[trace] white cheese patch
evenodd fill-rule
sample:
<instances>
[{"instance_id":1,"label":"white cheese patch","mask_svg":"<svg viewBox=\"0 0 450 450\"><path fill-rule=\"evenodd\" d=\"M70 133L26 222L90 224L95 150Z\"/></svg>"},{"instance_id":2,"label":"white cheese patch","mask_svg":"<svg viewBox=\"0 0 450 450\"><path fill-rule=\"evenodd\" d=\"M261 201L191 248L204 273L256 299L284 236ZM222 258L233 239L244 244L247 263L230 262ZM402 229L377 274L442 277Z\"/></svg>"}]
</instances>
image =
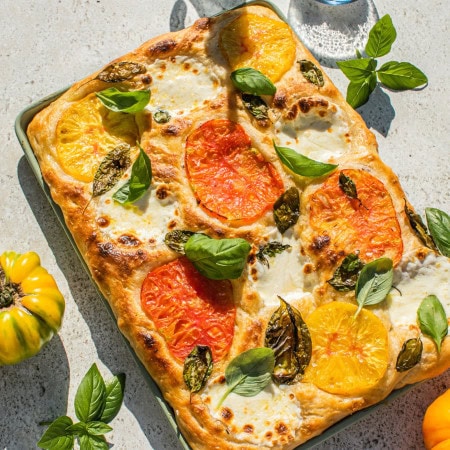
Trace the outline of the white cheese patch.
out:
<instances>
[{"instance_id":1,"label":"white cheese patch","mask_svg":"<svg viewBox=\"0 0 450 450\"><path fill-rule=\"evenodd\" d=\"M293 437L300 426L302 421L300 404L296 399L289 386L278 387L272 383L254 397L246 397L230 393L219 408L216 407L227 389L226 383L215 383L206 387L202 395L202 399L209 407L211 415L216 419L223 422L237 439L257 445L272 446L272 441L289 442L289 436Z\"/></svg>"},{"instance_id":2,"label":"white cheese patch","mask_svg":"<svg viewBox=\"0 0 450 450\"><path fill-rule=\"evenodd\" d=\"M314 110L307 114L300 114L293 120L279 120L275 125L275 130L277 134L277 145L290 148L311 159L323 162L335 162L335 160L350 150L350 145L345 135L348 131L348 127L339 110L335 113L330 112L323 117L315 114Z\"/></svg>"},{"instance_id":3,"label":"white cheese patch","mask_svg":"<svg viewBox=\"0 0 450 450\"><path fill-rule=\"evenodd\" d=\"M107 225L102 228L103 232L108 234L111 239L116 239L124 235L131 235L142 241L154 240L152 241L159 244L163 242L165 234L169 231L168 227L169 223L176 219L176 211L178 207L178 203L174 197L170 195L163 200L157 199L156 192L158 187L158 183L153 183L151 187L144 196L132 205L124 206L114 201L112 197L117 188L113 189L98 199L97 208L98 213L97 220L102 219L107 219Z\"/></svg>"},{"instance_id":4,"label":"white cheese patch","mask_svg":"<svg viewBox=\"0 0 450 450\"><path fill-rule=\"evenodd\" d=\"M436 295L442 304L446 312L447 318L450 317L450 262L445 256L437 256L432 253L427 256L423 262L416 260L408 263L400 269L396 269L394 273L394 286L399 290L393 289L388 296L386 301L389 308L390 317L394 327L401 326L407 326L411 324L417 324L417 311L423 299L429 295Z\"/></svg>"},{"instance_id":5,"label":"white cheese patch","mask_svg":"<svg viewBox=\"0 0 450 450\"><path fill-rule=\"evenodd\" d=\"M191 57L183 56L177 56L173 58L165 60L156 60L151 69L152 80L151 89L151 99L147 109L153 112L159 109L166 110L173 114L180 115L186 114L193 109L203 105L207 101L216 98L224 89L220 82L219 76L201 62Z\"/></svg>"}]
</instances>

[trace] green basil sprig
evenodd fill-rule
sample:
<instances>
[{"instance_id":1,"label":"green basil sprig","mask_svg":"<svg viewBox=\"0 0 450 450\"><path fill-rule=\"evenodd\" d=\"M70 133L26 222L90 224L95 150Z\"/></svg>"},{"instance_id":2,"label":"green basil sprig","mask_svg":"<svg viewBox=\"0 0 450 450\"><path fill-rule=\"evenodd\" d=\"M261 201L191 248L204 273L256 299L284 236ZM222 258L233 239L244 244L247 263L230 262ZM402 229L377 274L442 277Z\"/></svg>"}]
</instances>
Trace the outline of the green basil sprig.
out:
<instances>
[{"instance_id":1,"label":"green basil sprig","mask_svg":"<svg viewBox=\"0 0 450 450\"><path fill-rule=\"evenodd\" d=\"M292 149L284 147L280 147L273 143L276 152L283 164L289 168L293 172L299 175L307 177L319 177L327 174L335 170L339 166L332 164L324 163L316 161L298 153Z\"/></svg>"},{"instance_id":2,"label":"green basil sprig","mask_svg":"<svg viewBox=\"0 0 450 450\"><path fill-rule=\"evenodd\" d=\"M80 422L74 423L69 416L61 416L52 422L37 444L41 449L56 450L73 450L76 437L79 442L81 450L89 449L108 450L109 446L104 435L113 429L107 424L117 415L122 404L125 385L125 374L120 374L105 382L96 365L93 364L82 380L77 390L74 402L75 406L75 413Z\"/></svg>"},{"instance_id":3,"label":"green basil sprig","mask_svg":"<svg viewBox=\"0 0 450 450\"><path fill-rule=\"evenodd\" d=\"M240 238L224 239L213 239L206 235L202 234L194 234L189 238L184 247L185 255L194 265L201 274L208 278L217 280L230 279L235 279L241 276L246 264L251 245L245 240Z\"/></svg>"},{"instance_id":4,"label":"green basil sprig","mask_svg":"<svg viewBox=\"0 0 450 450\"><path fill-rule=\"evenodd\" d=\"M113 194L113 199L122 204L128 204L133 203L142 197L151 185L152 175L151 161L147 155L139 145L140 151L139 156L133 164L130 179Z\"/></svg>"},{"instance_id":5,"label":"green basil sprig","mask_svg":"<svg viewBox=\"0 0 450 450\"><path fill-rule=\"evenodd\" d=\"M421 331L426 335L430 336L436 344L438 352L440 353L442 341L448 333L448 323L445 311L437 296L433 295L429 295L423 299L418 310L418 319Z\"/></svg>"},{"instance_id":6,"label":"green basil sprig","mask_svg":"<svg viewBox=\"0 0 450 450\"><path fill-rule=\"evenodd\" d=\"M384 300L392 287L393 279L393 263L391 259L383 257L366 264L361 270L359 274L355 289L356 300L359 306L355 316L358 315L361 310L364 306L378 304Z\"/></svg>"},{"instance_id":7,"label":"green basil sprig","mask_svg":"<svg viewBox=\"0 0 450 450\"><path fill-rule=\"evenodd\" d=\"M436 208L426 208L425 210L427 221L428 227L433 238L434 242L441 253L445 256L450 257L450 216L446 213Z\"/></svg>"},{"instance_id":8,"label":"green basil sprig","mask_svg":"<svg viewBox=\"0 0 450 450\"><path fill-rule=\"evenodd\" d=\"M276 87L269 78L259 71L249 67L241 68L236 70L231 73L231 80L234 86L241 91L241 92L258 96L261 95L274 95L276 91Z\"/></svg>"},{"instance_id":9,"label":"green basil sprig","mask_svg":"<svg viewBox=\"0 0 450 450\"><path fill-rule=\"evenodd\" d=\"M150 101L151 94L149 90L127 91L121 91L114 87L112 87L96 93L97 96L105 107L115 112L134 113L142 111Z\"/></svg>"},{"instance_id":10,"label":"green basil sprig","mask_svg":"<svg viewBox=\"0 0 450 450\"><path fill-rule=\"evenodd\" d=\"M274 351L270 348L262 347L248 350L242 353L232 360L225 370L225 378L228 387L218 404L216 410L221 406L223 402L231 392L242 396L249 397L255 396L265 388L271 381L275 363Z\"/></svg>"},{"instance_id":11,"label":"green basil sprig","mask_svg":"<svg viewBox=\"0 0 450 450\"><path fill-rule=\"evenodd\" d=\"M368 57L364 57L357 49L357 59L339 62L337 64L344 74L350 81L347 91L347 101L352 107L357 108L366 103L377 84L377 79L384 86L393 90L401 90L412 89L426 84L428 80L425 74L411 63L405 62L390 61L384 64L377 70L378 61L374 59L384 56L390 52L397 35L395 28L389 15L385 15L374 25L369 34L369 37L365 47L365 52Z\"/></svg>"}]
</instances>

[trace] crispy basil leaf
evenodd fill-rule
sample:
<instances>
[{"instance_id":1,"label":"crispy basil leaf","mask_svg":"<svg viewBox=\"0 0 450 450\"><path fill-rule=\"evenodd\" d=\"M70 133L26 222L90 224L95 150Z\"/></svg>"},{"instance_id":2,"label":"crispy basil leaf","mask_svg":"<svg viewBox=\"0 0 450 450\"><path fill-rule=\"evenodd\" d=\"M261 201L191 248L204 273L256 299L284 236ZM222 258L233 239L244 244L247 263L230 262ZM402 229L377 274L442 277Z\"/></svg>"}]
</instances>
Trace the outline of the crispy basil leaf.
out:
<instances>
[{"instance_id":1,"label":"crispy basil leaf","mask_svg":"<svg viewBox=\"0 0 450 450\"><path fill-rule=\"evenodd\" d=\"M446 213L436 208L426 208L425 211L428 225L430 232L437 247L441 253L445 256L450 257L450 216Z\"/></svg>"},{"instance_id":2,"label":"crispy basil leaf","mask_svg":"<svg viewBox=\"0 0 450 450\"><path fill-rule=\"evenodd\" d=\"M109 380L105 382L106 390L105 406L101 416L100 421L106 424L110 422L118 413L122 404L124 395L126 375L122 373L113 377ZM107 432L104 430L102 434Z\"/></svg>"},{"instance_id":3,"label":"crispy basil leaf","mask_svg":"<svg viewBox=\"0 0 450 450\"><path fill-rule=\"evenodd\" d=\"M377 72L379 81L385 86L394 90L403 90L414 89L427 83L429 78L419 69L410 63L404 62L391 61L384 64Z\"/></svg>"},{"instance_id":4,"label":"crispy basil leaf","mask_svg":"<svg viewBox=\"0 0 450 450\"><path fill-rule=\"evenodd\" d=\"M312 353L312 344L310 334L306 324L303 320L299 311L280 298L280 307L272 314L267 327L265 337L265 346L274 350L275 363L272 377L277 384L287 384L299 381L310 361Z\"/></svg>"},{"instance_id":5,"label":"crispy basil leaf","mask_svg":"<svg viewBox=\"0 0 450 450\"><path fill-rule=\"evenodd\" d=\"M299 60L300 70L304 77L310 82L314 84L319 87L322 87L324 84L324 80L322 71L312 62L308 60Z\"/></svg>"},{"instance_id":6,"label":"crispy basil leaf","mask_svg":"<svg viewBox=\"0 0 450 450\"><path fill-rule=\"evenodd\" d=\"M370 58L361 58L357 59L344 61L338 61L337 64L346 77L351 81L359 83L364 82L367 78L371 77L377 66L377 61Z\"/></svg>"},{"instance_id":7,"label":"crispy basil leaf","mask_svg":"<svg viewBox=\"0 0 450 450\"><path fill-rule=\"evenodd\" d=\"M409 370L413 367L419 363L422 355L423 348L423 344L420 338L414 338L408 340L404 342L402 348L399 353L397 358L396 365L396 370L399 372L403 372Z\"/></svg>"},{"instance_id":8,"label":"crispy basil leaf","mask_svg":"<svg viewBox=\"0 0 450 450\"><path fill-rule=\"evenodd\" d=\"M413 229L417 235L422 241L426 246L434 250L437 250L435 243L432 238L428 232L427 228L422 220L422 218L411 209L410 209L408 205L405 200L405 207L404 209L407 216L410 224Z\"/></svg>"},{"instance_id":9,"label":"crispy basil leaf","mask_svg":"<svg viewBox=\"0 0 450 450\"><path fill-rule=\"evenodd\" d=\"M105 90L95 93L105 107L115 112L136 113L143 110L148 103L151 95L149 90L125 91L121 91L114 87L112 87Z\"/></svg>"},{"instance_id":10,"label":"crispy basil leaf","mask_svg":"<svg viewBox=\"0 0 450 450\"><path fill-rule=\"evenodd\" d=\"M377 81L376 73L374 73L362 81L351 81L347 87L346 100L351 106L355 109L361 106L367 102L370 95L376 87Z\"/></svg>"},{"instance_id":11,"label":"crispy basil leaf","mask_svg":"<svg viewBox=\"0 0 450 450\"><path fill-rule=\"evenodd\" d=\"M280 233L283 233L292 226L296 224L300 215L300 198L298 190L296 187L291 187L282 194L275 202L273 208L273 214L275 222Z\"/></svg>"},{"instance_id":12,"label":"crispy basil leaf","mask_svg":"<svg viewBox=\"0 0 450 450\"><path fill-rule=\"evenodd\" d=\"M364 306L377 304L384 300L392 287L393 279L393 263L391 259L383 257L370 262L363 267L358 277L355 289L356 299L359 306L356 316Z\"/></svg>"},{"instance_id":13,"label":"crispy basil leaf","mask_svg":"<svg viewBox=\"0 0 450 450\"><path fill-rule=\"evenodd\" d=\"M183 377L186 385L190 391L194 393L198 392L203 388L213 369L213 359L211 351L209 347L204 345L196 345L194 348L186 358L184 362Z\"/></svg>"},{"instance_id":14,"label":"crispy basil leaf","mask_svg":"<svg viewBox=\"0 0 450 450\"><path fill-rule=\"evenodd\" d=\"M138 157L132 167L130 178L120 189L113 194L113 199L122 204L129 204L136 201L142 197L151 185L152 175L151 162L148 156L140 146L140 152Z\"/></svg>"},{"instance_id":15,"label":"crispy basil leaf","mask_svg":"<svg viewBox=\"0 0 450 450\"><path fill-rule=\"evenodd\" d=\"M379 19L369 32L369 38L364 50L370 57L376 58L385 55L390 52L392 45L396 38L396 31L391 18L387 13L386 15Z\"/></svg>"},{"instance_id":16,"label":"crispy basil leaf","mask_svg":"<svg viewBox=\"0 0 450 450\"><path fill-rule=\"evenodd\" d=\"M358 198L356 185L355 184L351 178L346 175L341 171L339 175L339 186L344 193L349 197L354 199Z\"/></svg>"},{"instance_id":17,"label":"crispy basil leaf","mask_svg":"<svg viewBox=\"0 0 450 450\"><path fill-rule=\"evenodd\" d=\"M445 311L437 296L433 295L429 295L423 299L418 310L418 319L421 331L426 335L430 336L434 341L437 347L438 352L440 353L442 341L448 333L448 323Z\"/></svg>"},{"instance_id":18,"label":"crispy basil leaf","mask_svg":"<svg viewBox=\"0 0 450 450\"><path fill-rule=\"evenodd\" d=\"M121 61L116 63L111 64L98 74L96 78L102 81L111 83L115 83L124 81L132 79L136 75L145 73L147 70L145 66L141 64L134 62Z\"/></svg>"},{"instance_id":19,"label":"crispy basil leaf","mask_svg":"<svg viewBox=\"0 0 450 450\"><path fill-rule=\"evenodd\" d=\"M268 113L269 109L267 105L261 97L256 95L248 94L243 93L242 96L242 100L244 105L249 112L258 120L265 120L269 118Z\"/></svg>"},{"instance_id":20,"label":"crispy basil leaf","mask_svg":"<svg viewBox=\"0 0 450 450\"><path fill-rule=\"evenodd\" d=\"M241 68L236 70L231 73L231 79L235 87L244 93L255 95L273 95L276 91L276 87L269 78L259 71L248 66L247 68Z\"/></svg>"},{"instance_id":21,"label":"crispy basil leaf","mask_svg":"<svg viewBox=\"0 0 450 450\"><path fill-rule=\"evenodd\" d=\"M256 395L264 389L271 381L275 362L275 358L273 350L269 348L264 347L260 348L253 348L242 353L233 359L227 367L225 371L225 378L228 387L217 406L218 409L228 395L232 392L239 395L247 397L251 397Z\"/></svg>"},{"instance_id":22,"label":"crispy basil leaf","mask_svg":"<svg viewBox=\"0 0 450 450\"><path fill-rule=\"evenodd\" d=\"M160 124L168 123L170 121L171 117L169 112L165 110L159 109L153 113L153 118L155 121L156 122Z\"/></svg>"},{"instance_id":23,"label":"crispy basil leaf","mask_svg":"<svg viewBox=\"0 0 450 450\"><path fill-rule=\"evenodd\" d=\"M164 241L167 246L173 250L181 254L185 253L184 247L186 243L193 234L195 234L194 232L186 230L175 230L168 232L165 236Z\"/></svg>"},{"instance_id":24,"label":"crispy basil leaf","mask_svg":"<svg viewBox=\"0 0 450 450\"><path fill-rule=\"evenodd\" d=\"M275 150L283 164L296 174L307 177L319 177L327 174L333 171L337 168L337 165L319 162L298 153L294 150L284 147L279 147L274 143Z\"/></svg>"},{"instance_id":25,"label":"crispy basil leaf","mask_svg":"<svg viewBox=\"0 0 450 450\"><path fill-rule=\"evenodd\" d=\"M52 422L37 444L41 449L56 450L72 450L74 445L74 436L72 431L68 430L73 423L72 419L67 416L62 416Z\"/></svg>"},{"instance_id":26,"label":"crispy basil leaf","mask_svg":"<svg viewBox=\"0 0 450 450\"><path fill-rule=\"evenodd\" d=\"M189 238L184 247L186 256L194 265L199 272L204 276L208 278L217 280L228 279L235 279L240 277L246 265L251 246L246 240L240 238L228 239L213 239L203 234L194 234Z\"/></svg>"},{"instance_id":27,"label":"crispy basil leaf","mask_svg":"<svg viewBox=\"0 0 450 450\"><path fill-rule=\"evenodd\" d=\"M282 244L276 241L271 241L264 245L260 246L258 251L256 257L261 263L269 267L269 262L268 257L273 257L281 253L285 250L291 248L291 246L287 244Z\"/></svg>"},{"instance_id":28,"label":"crispy basil leaf","mask_svg":"<svg viewBox=\"0 0 450 450\"><path fill-rule=\"evenodd\" d=\"M107 154L100 164L94 176L93 187L93 196L96 197L101 195L110 190L119 180L131 163L130 156L130 145L123 143L116 147Z\"/></svg>"},{"instance_id":29,"label":"crispy basil leaf","mask_svg":"<svg viewBox=\"0 0 450 450\"><path fill-rule=\"evenodd\" d=\"M356 283L360 272L364 266L364 264L359 258L358 254L348 254L344 259L341 264L336 270L332 278L328 282L332 287L338 291L343 292L353 290L355 289Z\"/></svg>"}]
</instances>

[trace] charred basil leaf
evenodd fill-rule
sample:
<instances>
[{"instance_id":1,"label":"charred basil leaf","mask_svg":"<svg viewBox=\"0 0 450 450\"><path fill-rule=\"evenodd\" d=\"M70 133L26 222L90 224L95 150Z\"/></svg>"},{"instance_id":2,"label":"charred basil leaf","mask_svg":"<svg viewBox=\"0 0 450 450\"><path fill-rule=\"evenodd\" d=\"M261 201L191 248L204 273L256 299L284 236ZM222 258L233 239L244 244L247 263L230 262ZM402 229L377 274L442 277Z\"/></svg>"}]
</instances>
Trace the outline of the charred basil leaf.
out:
<instances>
[{"instance_id":1,"label":"charred basil leaf","mask_svg":"<svg viewBox=\"0 0 450 450\"><path fill-rule=\"evenodd\" d=\"M195 234L194 232L186 230L175 230L168 232L165 236L164 241L167 246L173 250L181 254L185 253L184 247L186 243L193 234Z\"/></svg>"},{"instance_id":2,"label":"charred basil leaf","mask_svg":"<svg viewBox=\"0 0 450 450\"><path fill-rule=\"evenodd\" d=\"M124 81L132 79L136 75L145 73L147 70L145 66L141 64L134 62L121 61L121 62L114 63L106 67L103 71L98 74L96 78L102 81L111 83L115 83Z\"/></svg>"},{"instance_id":3,"label":"charred basil leaf","mask_svg":"<svg viewBox=\"0 0 450 450\"><path fill-rule=\"evenodd\" d=\"M153 113L153 118L155 121L156 122L160 124L168 123L170 121L171 117L168 111L160 109Z\"/></svg>"},{"instance_id":4,"label":"charred basil leaf","mask_svg":"<svg viewBox=\"0 0 450 450\"><path fill-rule=\"evenodd\" d=\"M143 110L150 100L151 94L149 90L125 91L121 91L113 87L95 93L105 107L115 112L136 113Z\"/></svg>"},{"instance_id":5,"label":"charred basil leaf","mask_svg":"<svg viewBox=\"0 0 450 450\"><path fill-rule=\"evenodd\" d=\"M269 108L262 98L256 95L248 94L244 93L242 96L242 100L244 105L249 112L258 120L264 120L268 119L268 112Z\"/></svg>"},{"instance_id":6,"label":"charred basil leaf","mask_svg":"<svg viewBox=\"0 0 450 450\"><path fill-rule=\"evenodd\" d=\"M269 267L269 262L268 257L273 257L277 254L281 253L285 250L291 248L291 246L287 244L285 245L279 242L275 241L271 241L264 245L259 247L259 251L256 255L257 259L263 264Z\"/></svg>"},{"instance_id":7,"label":"charred basil leaf","mask_svg":"<svg viewBox=\"0 0 450 450\"><path fill-rule=\"evenodd\" d=\"M433 239L428 232L427 228L423 221L421 217L408 207L408 205L405 200L405 212L408 218L410 224L413 229L417 235L426 246L436 251L437 249Z\"/></svg>"},{"instance_id":8,"label":"charred basil leaf","mask_svg":"<svg viewBox=\"0 0 450 450\"><path fill-rule=\"evenodd\" d=\"M358 254L348 254L344 259L341 264L336 270L334 274L332 279L328 280L328 282L332 287L338 291L343 292L353 290L355 289L356 284L360 271L364 267L364 263L360 260Z\"/></svg>"},{"instance_id":9,"label":"charred basil leaf","mask_svg":"<svg viewBox=\"0 0 450 450\"><path fill-rule=\"evenodd\" d=\"M409 370L417 364L418 364L421 358L423 349L423 344L420 338L412 339L408 340L404 342L402 348L399 353L397 358L396 365L396 370L399 372L403 372Z\"/></svg>"},{"instance_id":10,"label":"charred basil leaf","mask_svg":"<svg viewBox=\"0 0 450 450\"><path fill-rule=\"evenodd\" d=\"M418 319L421 331L426 335L430 336L434 341L437 347L438 352L440 352L442 341L448 333L448 323L445 311L442 304L435 295L429 295L424 298L418 310Z\"/></svg>"},{"instance_id":11,"label":"charred basil leaf","mask_svg":"<svg viewBox=\"0 0 450 450\"><path fill-rule=\"evenodd\" d=\"M425 210L428 226L433 239L440 252L445 256L450 257L450 216L446 213L436 208L426 208Z\"/></svg>"},{"instance_id":12,"label":"charred basil leaf","mask_svg":"<svg viewBox=\"0 0 450 450\"><path fill-rule=\"evenodd\" d=\"M231 79L234 86L242 92L254 95L274 95L277 89L270 79L261 72L248 66L247 68L241 68L236 70L231 73Z\"/></svg>"},{"instance_id":13,"label":"charred basil leaf","mask_svg":"<svg viewBox=\"0 0 450 450\"><path fill-rule=\"evenodd\" d=\"M323 73L315 64L308 60L299 60L300 70L304 77L310 82L314 84L319 87L322 87L324 84Z\"/></svg>"},{"instance_id":14,"label":"charred basil leaf","mask_svg":"<svg viewBox=\"0 0 450 450\"><path fill-rule=\"evenodd\" d=\"M191 392L195 393L199 391L203 388L213 369L213 362L212 353L209 347L204 345L196 345L184 361L183 376L186 385Z\"/></svg>"},{"instance_id":15,"label":"charred basil leaf","mask_svg":"<svg viewBox=\"0 0 450 450\"><path fill-rule=\"evenodd\" d=\"M352 179L346 175L341 171L339 175L339 186L344 193L349 197L354 199L358 199L356 186Z\"/></svg>"},{"instance_id":16,"label":"charred basil leaf","mask_svg":"<svg viewBox=\"0 0 450 450\"><path fill-rule=\"evenodd\" d=\"M280 307L275 311L270 319L266 330L265 341L265 346L274 350L275 364L272 377L277 384L288 384L299 380L303 374L310 361L312 352L312 346L310 334L306 324L303 320L299 311L290 305L280 297Z\"/></svg>"},{"instance_id":17,"label":"charred basil leaf","mask_svg":"<svg viewBox=\"0 0 450 450\"><path fill-rule=\"evenodd\" d=\"M276 225L279 231L283 233L292 226L296 224L300 215L300 196L297 188L291 187L282 194L275 202L273 208L273 214Z\"/></svg>"},{"instance_id":18,"label":"charred basil leaf","mask_svg":"<svg viewBox=\"0 0 450 450\"><path fill-rule=\"evenodd\" d=\"M107 154L100 164L94 176L93 187L93 197L100 196L114 187L131 163L130 154L130 146L127 144L120 144Z\"/></svg>"}]
</instances>

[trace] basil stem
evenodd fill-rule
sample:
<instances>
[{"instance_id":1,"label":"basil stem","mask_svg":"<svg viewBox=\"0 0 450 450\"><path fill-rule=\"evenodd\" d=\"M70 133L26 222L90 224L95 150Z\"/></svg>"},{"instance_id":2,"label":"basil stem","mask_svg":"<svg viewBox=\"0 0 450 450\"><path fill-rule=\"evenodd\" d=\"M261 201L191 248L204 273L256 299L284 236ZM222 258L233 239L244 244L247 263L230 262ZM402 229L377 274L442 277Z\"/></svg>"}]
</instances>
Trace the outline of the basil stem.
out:
<instances>
[{"instance_id":1,"label":"basil stem","mask_svg":"<svg viewBox=\"0 0 450 450\"><path fill-rule=\"evenodd\" d=\"M114 87L112 87L96 93L96 95L105 107L115 112L136 113L143 110L150 100L151 95L149 90L129 91L121 91Z\"/></svg>"}]
</instances>

